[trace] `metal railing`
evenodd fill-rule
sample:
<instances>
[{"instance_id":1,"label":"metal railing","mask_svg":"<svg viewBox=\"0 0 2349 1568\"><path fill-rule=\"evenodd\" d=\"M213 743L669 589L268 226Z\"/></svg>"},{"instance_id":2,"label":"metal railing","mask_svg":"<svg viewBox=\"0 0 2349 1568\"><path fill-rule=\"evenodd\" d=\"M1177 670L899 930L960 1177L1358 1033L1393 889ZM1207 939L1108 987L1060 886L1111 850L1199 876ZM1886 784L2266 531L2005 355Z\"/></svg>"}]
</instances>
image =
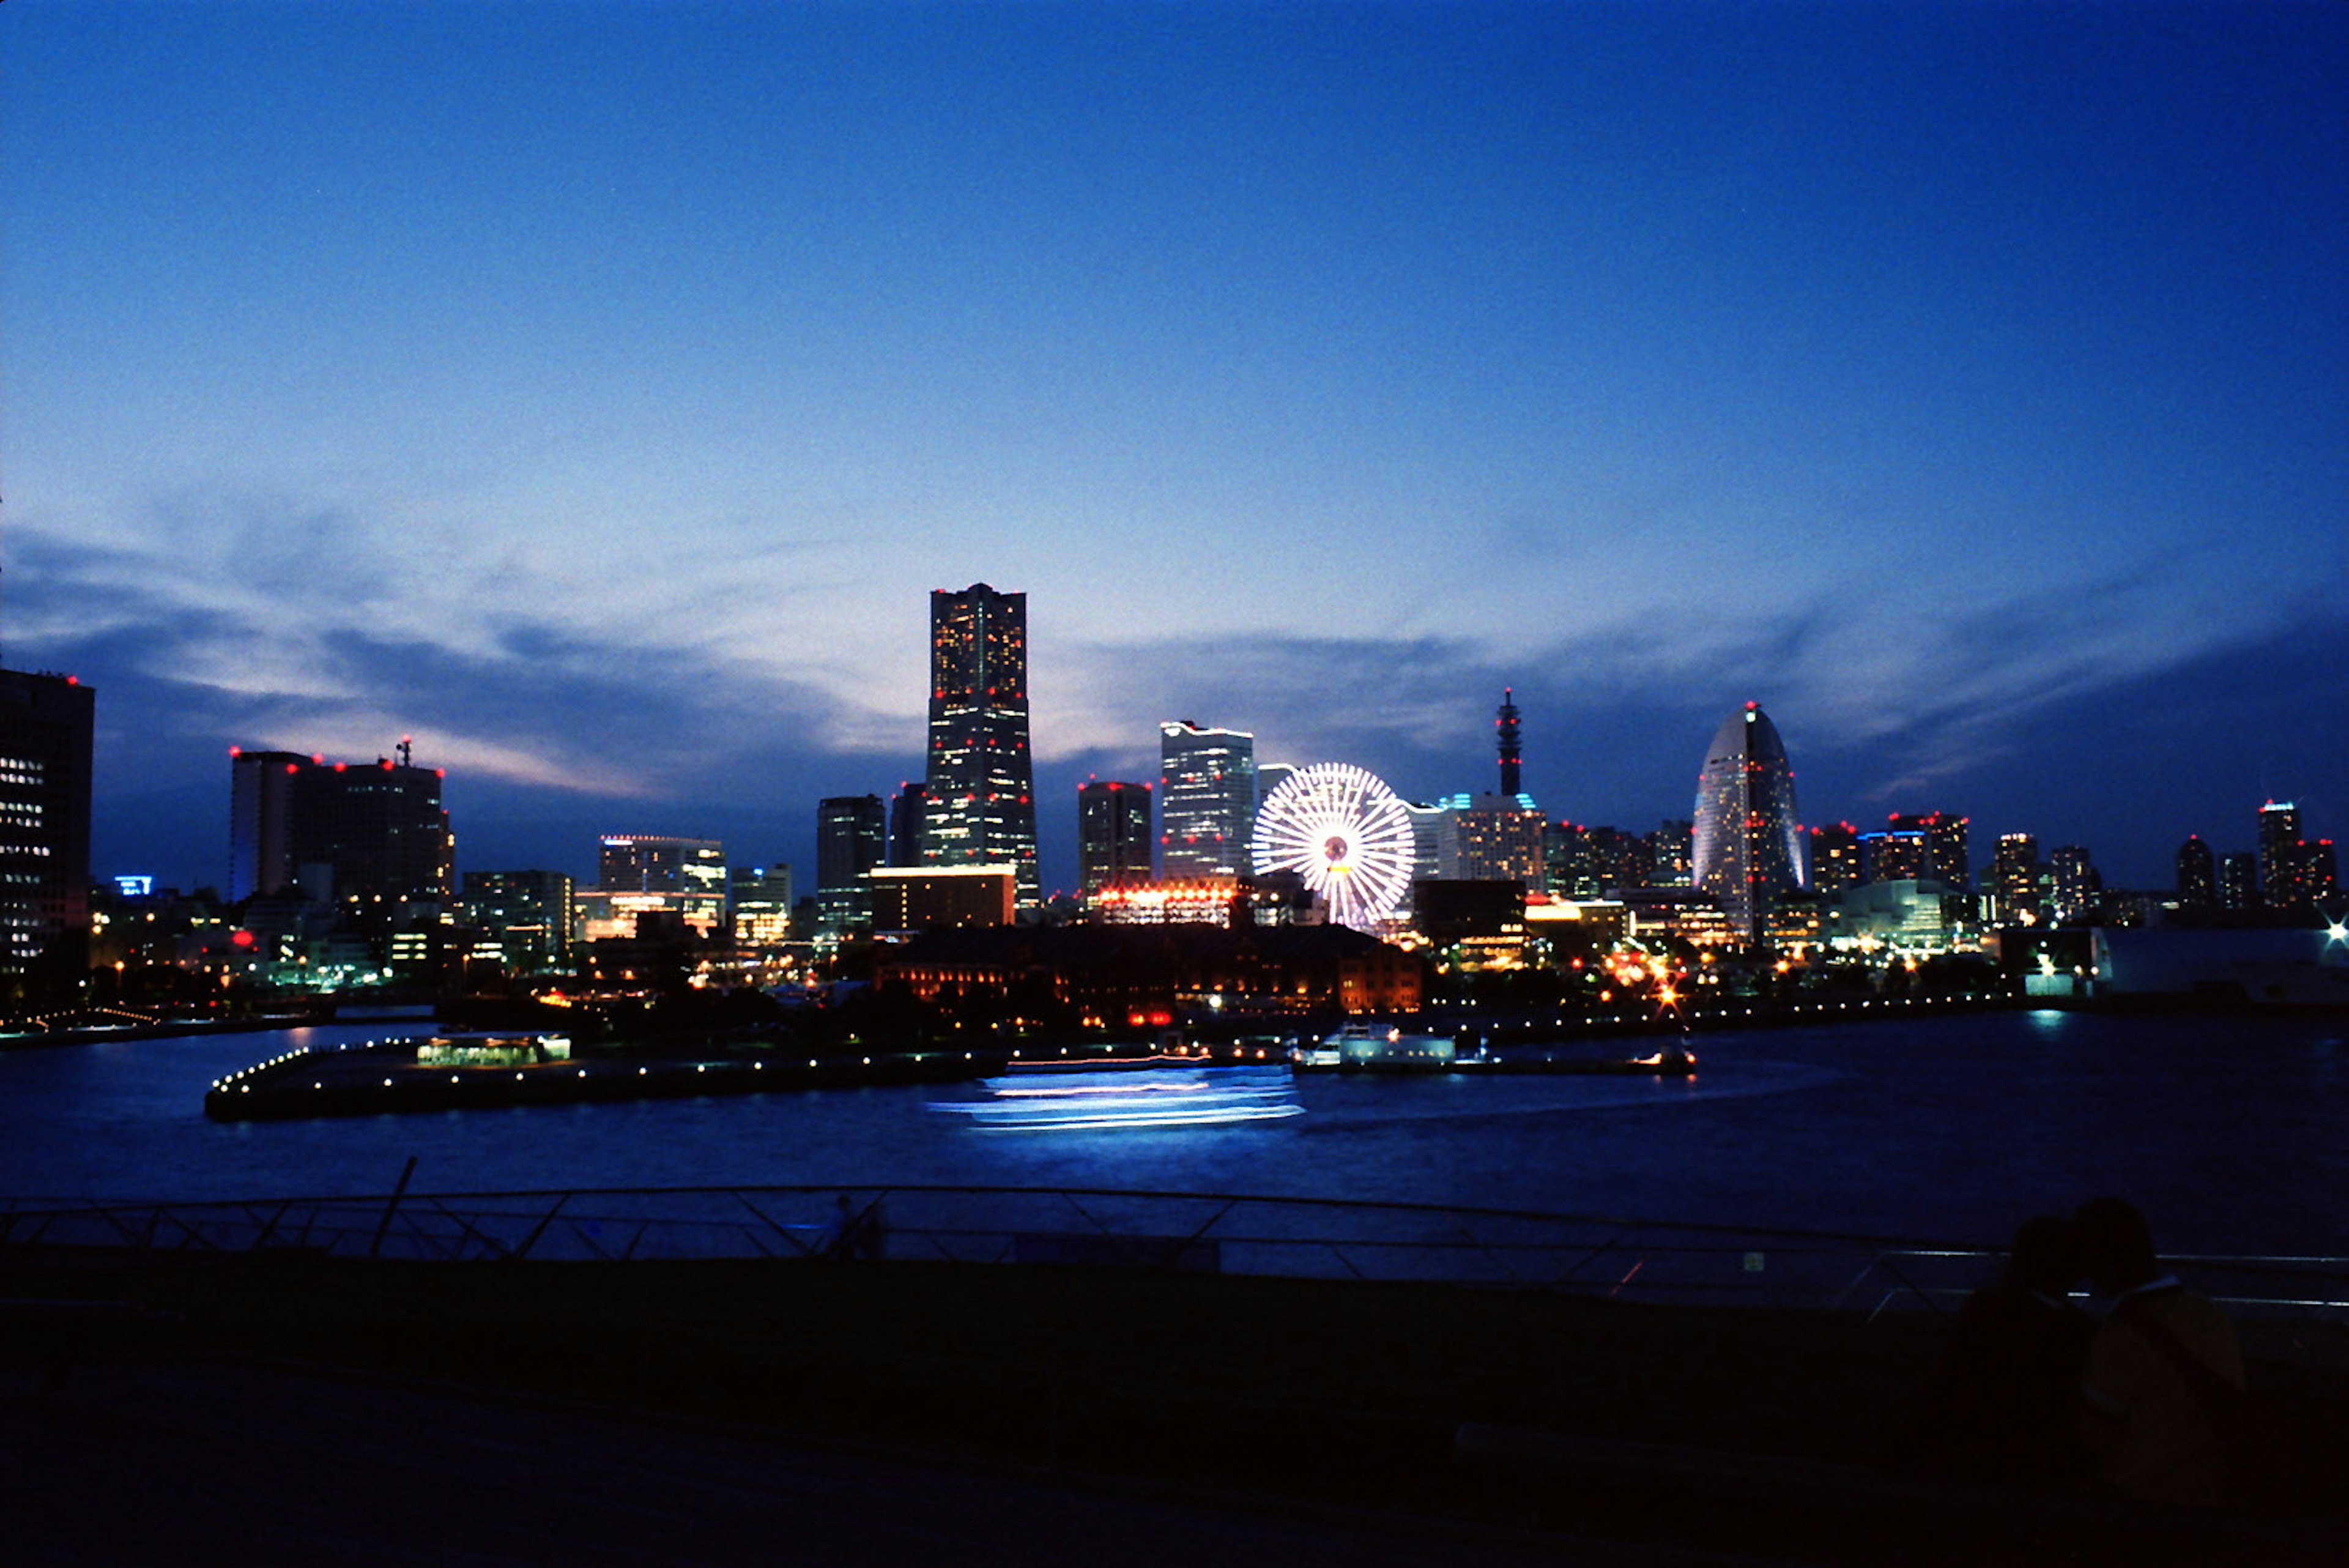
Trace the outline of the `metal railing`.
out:
<instances>
[{"instance_id":1,"label":"metal railing","mask_svg":"<svg viewBox=\"0 0 2349 1568\"><path fill-rule=\"evenodd\" d=\"M1432 1282L1557 1291L1630 1301L1814 1307L1862 1311L1949 1310L1999 1272L2000 1253L1902 1239L1412 1203L1098 1189L905 1185L884 1189L806 1185L600 1189L293 1198L214 1202L0 1205L0 1261L43 1255L293 1252L326 1257L462 1262L775 1258L1112 1264L1261 1275ZM2349 1258L2201 1256L2169 1260L2197 1286L2238 1313L2349 1322Z\"/></svg>"}]
</instances>

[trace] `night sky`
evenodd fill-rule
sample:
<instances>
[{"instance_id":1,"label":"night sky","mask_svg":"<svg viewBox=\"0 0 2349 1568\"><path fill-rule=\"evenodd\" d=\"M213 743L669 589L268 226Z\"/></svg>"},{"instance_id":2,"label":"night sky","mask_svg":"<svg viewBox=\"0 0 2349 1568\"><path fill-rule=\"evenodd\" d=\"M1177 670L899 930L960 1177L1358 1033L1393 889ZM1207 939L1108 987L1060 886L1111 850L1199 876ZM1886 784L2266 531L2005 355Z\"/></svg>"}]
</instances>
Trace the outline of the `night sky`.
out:
<instances>
[{"instance_id":1,"label":"night sky","mask_svg":"<svg viewBox=\"0 0 2349 1568\"><path fill-rule=\"evenodd\" d=\"M2249 849L2262 799L2297 798L2310 833L2349 837L2349 16L2343 5L174 5L45 1L0 6L0 658L98 688L95 870L216 883L225 871L229 745L375 758L412 732L419 762L446 767L460 867L591 870L598 831L723 836L738 864L790 860L811 885L816 797L891 790L920 768L928 590L982 581L1028 593L1045 885L1071 884L1077 780L1154 776L1160 719L1253 729L1262 762L1357 762L1414 798L1492 786L1491 712L1506 682L1526 711L1527 788L1551 815L1641 830L1689 812L1707 737L1750 697L1782 730L1809 822L1946 808L1972 817L1978 865L2000 831L2089 846L2111 881L2160 887L2185 834Z\"/></svg>"}]
</instances>

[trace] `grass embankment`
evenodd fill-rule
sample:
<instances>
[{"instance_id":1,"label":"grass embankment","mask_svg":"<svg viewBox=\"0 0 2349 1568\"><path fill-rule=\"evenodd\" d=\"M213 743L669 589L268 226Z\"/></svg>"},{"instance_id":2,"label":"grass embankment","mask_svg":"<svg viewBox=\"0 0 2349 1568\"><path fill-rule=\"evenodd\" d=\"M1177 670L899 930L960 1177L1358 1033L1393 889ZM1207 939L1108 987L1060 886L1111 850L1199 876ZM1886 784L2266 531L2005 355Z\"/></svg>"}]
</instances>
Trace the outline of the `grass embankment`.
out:
<instances>
[{"instance_id":1,"label":"grass embankment","mask_svg":"<svg viewBox=\"0 0 2349 1568\"><path fill-rule=\"evenodd\" d=\"M1749 1495L1710 1507L1671 1476L1496 1477L1455 1462L1453 1435L1464 1421L1876 1468L1898 1459L1908 1404L1939 1358L1946 1320L1919 1316L1634 1306L1540 1293L1060 1268L793 1262L474 1264L336 1262L281 1256L107 1273L13 1271L0 1295L134 1299L177 1320L87 1325L88 1348L254 1353L796 1431L1114 1473L1259 1488L1351 1504L1437 1511L1728 1545L1804 1536L1806 1524ZM2259 1367L2263 1411L2291 1428L2302 1470L2269 1481L2294 1507L2340 1506L2325 1483L2349 1473L2349 1372L2338 1359Z\"/></svg>"}]
</instances>

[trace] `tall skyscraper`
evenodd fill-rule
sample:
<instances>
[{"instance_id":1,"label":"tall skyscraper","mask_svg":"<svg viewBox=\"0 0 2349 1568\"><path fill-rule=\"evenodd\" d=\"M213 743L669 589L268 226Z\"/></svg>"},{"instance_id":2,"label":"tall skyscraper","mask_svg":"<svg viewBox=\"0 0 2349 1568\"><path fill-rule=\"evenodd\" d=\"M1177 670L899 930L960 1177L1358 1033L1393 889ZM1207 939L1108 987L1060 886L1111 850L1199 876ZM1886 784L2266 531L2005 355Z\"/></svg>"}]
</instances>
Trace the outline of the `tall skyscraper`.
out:
<instances>
[{"instance_id":1,"label":"tall skyscraper","mask_svg":"<svg viewBox=\"0 0 2349 1568\"><path fill-rule=\"evenodd\" d=\"M454 897L453 843L441 798L441 771L412 765L408 742L401 742L398 761L379 757L372 763L327 763L322 756L232 749L231 897L237 899L298 888L310 898L321 900L376 897L390 901L449 901Z\"/></svg>"},{"instance_id":2,"label":"tall skyscraper","mask_svg":"<svg viewBox=\"0 0 2349 1568\"><path fill-rule=\"evenodd\" d=\"M1013 867L1019 903L1025 908L1040 902L1030 731L1025 594L1000 594L980 582L961 592L934 591L931 597L931 678L926 814L922 830L926 867Z\"/></svg>"},{"instance_id":3,"label":"tall skyscraper","mask_svg":"<svg viewBox=\"0 0 2349 1568\"><path fill-rule=\"evenodd\" d=\"M84 978L88 961L91 774L95 691L72 676L0 670L0 821L8 830L0 836L0 980L12 989L35 975L34 991L50 975L70 985Z\"/></svg>"},{"instance_id":4,"label":"tall skyscraper","mask_svg":"<svg viewBox=\"0 0 2349 1568\"><path fill-rule=\"evenodd\" d=\"M2058 922L2068 923L2085 919L2095 912L2104 884L2086 847L2077 846L2060 846L2049 852L2054 888L2053 913Z\"/></svg>"},{"instance_id":5,"label":"tall skyscraper","mask_svg":"<svg viewBox=\"0 0 2349 1568\"><path fill-rule=\"evenodd\" d=\"M1747 942L1759 942L1768 909L1779 898L1807 887L1805 836L1798 824L1793 773L1777 731L1756 703L1750 701L1722 723L1708 747L1698 786L1693 818L1695 886L1717 898L1734 930Z\"/></svg>"},{"instance_id":6,"label":"tall skyscraper","mask_svg":"<svg viewBox=\"0 0 2349 1568\"><path fill-rule=\"evenodd\" d=\"M1150 881L1152 874L1151 788L1147 784L1123 781L1088 781L1079 787L1079 844L1081 892L1088 900L1107 886Z\"/></svg>"},{"instance_id":7,"label":"tall skyscraper","mask_svg":"<svg viewBox=\"0 0 2349 1568\"><path fill-rule=\"evenodd\" d=\"M2220 867L2220 904L2222 909L2243 912L2256 908L2260 905L2259 865L2257 856L2251 852L2230 852L2221 857Z\"/></svg>"},{"instance_id":8,"label":"tall skyscraper","mask_svg":"<svg viewBox=\"0 0 2349 1568\"><path fill-rule=\"evenodd\" d=\"M885 862L885 811L879 795L825 798L819 802L817 827L817 902L820 918L836 929L870 925L874 917L871 888L864 874Z\"/></svg>"},{"instance_id":9,"label":"tall skyscraper","mask_svg":"<svg viewBox=\"0 0 2349 1568\"><path fill-rule=\"evenodd\" d=\"M2217 903L2216 863L2212 851L2199 836L2190 835L2176 855L2176 890L2179 906L2190 909L2209 909Z\"/></svg>"},{"instance_id":10,"label":"tall skyscraper","mask_svg":"<svg viewBox=\"0 0 2349 1568\"><path fill-rule=\"evenodd\" d=\"M1191 721L1161 722L1162 774L1158 805L1160 819L1160 875L1170 880L1240 877L1251 869L1250 837L1258 797L1251 732L1203 727Z\"/></svg>"}]
</instances>

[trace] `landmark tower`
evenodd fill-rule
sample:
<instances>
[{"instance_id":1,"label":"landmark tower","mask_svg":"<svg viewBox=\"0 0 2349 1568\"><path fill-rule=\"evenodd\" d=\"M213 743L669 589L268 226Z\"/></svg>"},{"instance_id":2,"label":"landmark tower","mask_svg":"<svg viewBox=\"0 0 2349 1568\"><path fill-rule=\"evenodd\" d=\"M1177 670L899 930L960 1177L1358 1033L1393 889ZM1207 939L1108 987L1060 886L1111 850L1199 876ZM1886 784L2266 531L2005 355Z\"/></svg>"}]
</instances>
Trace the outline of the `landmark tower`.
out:
<instances>
[{"instance_id":1,"label":"landmark tower","mask_svg":"<svg viewBox=\"0 0 2349 1568\"><path fill-rule=\"evenodd\" d=\"M1040 902L1030 731L1025 595L999 593L982 582L960 592L939 590L931 594L931 684L925 810L921 827L924 864L932 867L1008 867L1015 869L1018 903L1030 908Z\"/></svg>"},{"instance_id":2,"label":"landmark tower","mask_svg":"<svg viewBox=\"0 0 2349 1568\"><path fill-rule=\"evenodd\" d=\"M1696 886L1716 898L1743 940L1761 941L1768 908L1781 897L1807 887L1805 836L1798 825L1793 774L1777 731L1757 704L1750 701L1723 722L1710 743L1700 776L1694 813L1693 873Z\"/></svg>"}]
</instances>

